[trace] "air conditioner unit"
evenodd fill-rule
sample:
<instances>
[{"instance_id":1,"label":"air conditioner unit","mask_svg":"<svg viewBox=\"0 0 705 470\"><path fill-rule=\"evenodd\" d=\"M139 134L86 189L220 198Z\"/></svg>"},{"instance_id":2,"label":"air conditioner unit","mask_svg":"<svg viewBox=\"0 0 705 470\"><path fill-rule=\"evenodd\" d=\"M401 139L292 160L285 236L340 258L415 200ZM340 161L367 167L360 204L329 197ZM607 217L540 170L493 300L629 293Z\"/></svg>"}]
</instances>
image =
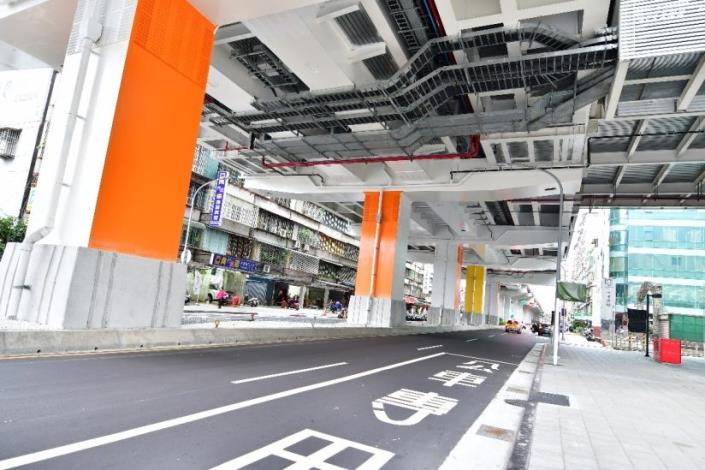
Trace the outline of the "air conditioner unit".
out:
<instances>
[{"instance_id":1,"label":"air conditioner unit","mask_svg":"<svg viewBox=\"0 0 705 470\"><path fill-rule=\"evenodd\" d=\"M271 269L271 266L267 264L266 263L263 267L263 272L266 273L270 273Z\"/></svg>"}]
</instances>

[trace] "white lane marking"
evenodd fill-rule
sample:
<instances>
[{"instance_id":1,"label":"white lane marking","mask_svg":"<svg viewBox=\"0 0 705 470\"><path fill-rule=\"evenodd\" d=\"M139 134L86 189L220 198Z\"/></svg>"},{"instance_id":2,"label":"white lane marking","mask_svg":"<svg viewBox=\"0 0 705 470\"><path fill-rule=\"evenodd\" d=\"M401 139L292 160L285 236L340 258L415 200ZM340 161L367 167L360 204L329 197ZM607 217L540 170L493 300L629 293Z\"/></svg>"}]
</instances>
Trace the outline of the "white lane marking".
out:
<instances>
[{"instance_id":1,"label":"white lane marking","mask_svg":"<svg viewBox=\"0 0 705 470\"><path fill-rule=\"evenodd\" d=\"M489 338L491 338L495 336L495 334L492 334L487 336Z\"/></svg>"},{"instance_id":2,"label":"white lane marking","mask_svg":"<svg viewBox=\"0 0 705 470\"><path fill-rule=\"evenodd\" d=\"M357 467L358 470L377 470L381 468L393 457L394 453L312 430L306 429L232 460L212 468L211 470L237 470L259 462L270 456L275 456L292 461L295 465L287 468L320 468L324 469L339 468L327 463L330 458L349 448L361 451L369 456L362 465ZM328 442L326 446L310 455L302 455L287 449L311 437Z\"/></svg>"},{"instance_id":3,"label":"white lane marking","mask_svg":"<svg viewBox=\"0 0 705 470\"><path fill-rule=\"evenodd\" d=\"M340 363L329 364L310 368L295 370L279 373L239 380L232 381L231 383L236 384L240 384L245 383L272 378L283 376L290 375L323 369L340 366L349 364L346 362L338 362Z\"/></svg>"},{"instance_id":4,"label":"white lane marking","mask_svg":"<svg viewBox=\"0 0 705 470\"><path fill-rule=\"evenodd\" d=\"M464 342L469 342L476 341L480 338L471 338L473 339L469 339Z\"/></svg>"},{"instance_id":5,"label":"white lane marking","mask_svg":"<svg viewBox=\"0 0 705 470\"><path fill-rule=\"evenodd\" d=\"M520 364L515 363L502 361L494 359L491 359L473 356L455 353L444 353L451 356L453 356L462 357L472 359L476 359L482 361L493 363L495 363L506 364L516 366Z\"/></svg>"},{"instance_id":6,"label":"white lane marking","mask_svg":"<svg viewBox=\"0 0 705 470\"><path fill-rule=\"evenodd\" d=\"M501 335L506 335L507 333L508 332L505 332L501 333Z\"/></svg>"},{"instance_id":7,"label":"white lane marking","mask_svg":"<svg viewBox=\"0 0 705 470\"><path fill-rule=\"evenodd\" d=\"M0 470L5 470L20 466L26 465L85 450L117 442L212 417L275 400L342 383L434 358L446 355L445 351L381 367L334 379L279 392L179 417L103 436L32 453L7 459L0 461Z\"/></svg>"},{"instance_id":8,"label":"white lane marking","mask_svg":"<svg viewBox=\"0 0 705 470\"><path fill-rule=\"evenodd\" d=\"M442 345L432 345L434 346L429 346L425 347L417 348L417 351L419 351L431 349L440 348L444 346Z\"/></svg>"}]
</instances>

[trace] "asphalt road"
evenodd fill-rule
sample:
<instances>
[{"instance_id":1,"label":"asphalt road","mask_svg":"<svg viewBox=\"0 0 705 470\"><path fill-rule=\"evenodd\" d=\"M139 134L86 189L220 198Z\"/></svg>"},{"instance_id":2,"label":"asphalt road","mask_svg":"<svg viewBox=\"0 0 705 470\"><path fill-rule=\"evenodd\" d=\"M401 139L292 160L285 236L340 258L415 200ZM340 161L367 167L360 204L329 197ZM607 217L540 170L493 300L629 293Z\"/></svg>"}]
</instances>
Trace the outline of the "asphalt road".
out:
<instances>
[{"instance_id":1,"label":"asphalt road","mask_svg":"<svg viewBox=\"0 0 705 470\"><path fill-rule=\"evenodd\" d=\"M367 469L436 469L497 392L537 340L530 334L514 335L495 329L459 333L309 342L295 344L12 360L0 360L0 468L101 469L207 469L226 464L222 468L280 469L299 461L300 468L356 468L367 462ZM314 370L277 375L303 369Z\"/></svg>"}]
</instances>

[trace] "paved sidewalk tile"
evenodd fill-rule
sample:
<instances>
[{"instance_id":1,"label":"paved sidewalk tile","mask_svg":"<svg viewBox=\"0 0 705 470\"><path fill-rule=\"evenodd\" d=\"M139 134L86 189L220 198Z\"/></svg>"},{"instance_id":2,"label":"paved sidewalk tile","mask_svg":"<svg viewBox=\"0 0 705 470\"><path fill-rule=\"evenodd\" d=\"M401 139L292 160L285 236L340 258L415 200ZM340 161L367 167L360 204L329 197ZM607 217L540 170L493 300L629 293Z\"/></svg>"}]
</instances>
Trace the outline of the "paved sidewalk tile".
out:
<instances>
[{"instance_id":1,"label":"paved sidewalk tile","mask_svg":"<svg viewBox=\"0 0 705 470\"><path fill-rule=\"evenodd\" d=\"M698 358L684 358L681 367L660 364L643 357L643 353L583 347L562 347L559 367L552 366L549 361L542 367L541 392L569 395L571 407L563 407L542 403L538 405L533 430L529 466L531 470L547 469L576 470L687 470L705 469L705 360Z\"/></svg>"}]
</instances>

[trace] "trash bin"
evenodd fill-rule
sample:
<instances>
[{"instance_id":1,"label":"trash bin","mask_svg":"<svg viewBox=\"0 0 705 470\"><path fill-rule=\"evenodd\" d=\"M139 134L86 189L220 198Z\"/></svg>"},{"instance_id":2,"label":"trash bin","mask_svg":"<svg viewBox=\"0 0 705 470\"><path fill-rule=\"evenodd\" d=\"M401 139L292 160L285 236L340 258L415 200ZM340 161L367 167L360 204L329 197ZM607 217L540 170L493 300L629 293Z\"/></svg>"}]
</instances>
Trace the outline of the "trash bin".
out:
<instances>
[{"instance_id":1,"label":"trash bin","mask_svg":"<svg viewBox=\"0 0 705 470\"><path fill-rule=\"evenodd\" d=\"M660 338L654 342L655 359L657 362L673 364L681 364L681 341L676 339L670 339Z\"/></svg>"}]
</instances>

